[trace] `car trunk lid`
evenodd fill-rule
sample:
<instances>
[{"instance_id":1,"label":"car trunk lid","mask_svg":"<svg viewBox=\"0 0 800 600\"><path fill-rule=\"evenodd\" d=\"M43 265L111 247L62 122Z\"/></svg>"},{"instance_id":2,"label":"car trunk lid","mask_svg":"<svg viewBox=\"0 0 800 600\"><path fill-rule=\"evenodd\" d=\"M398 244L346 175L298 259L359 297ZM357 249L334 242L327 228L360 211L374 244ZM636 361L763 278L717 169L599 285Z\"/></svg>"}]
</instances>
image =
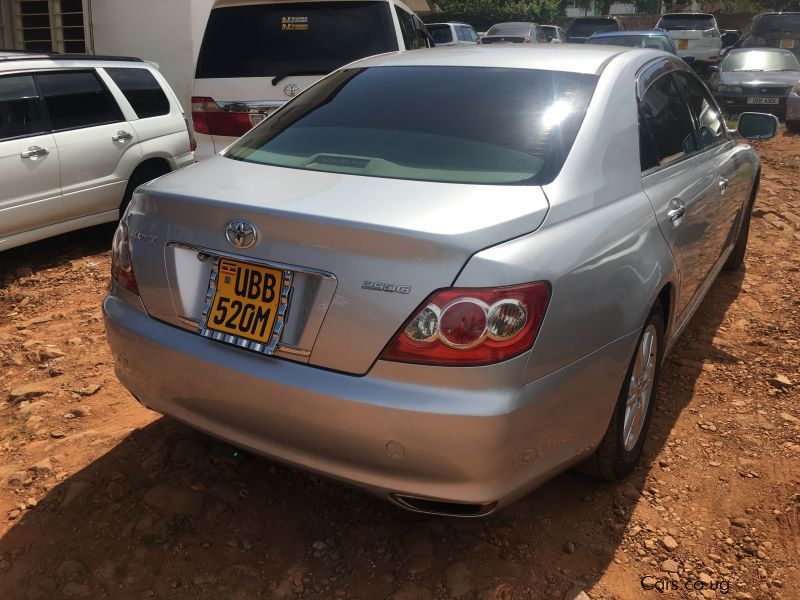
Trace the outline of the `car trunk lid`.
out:
<instances>
[{"instance_id":1,"label":"car trunk lid","mask_svg":"<svg viewBox=\"0 0 800 600\"><path fill-rule=\"evenodd\" d=\"M354 374L365 374L400 326L433 290L451 285L472 253L538 229L547 213L548 203L540 186L494 186L421 182L272 167L217 157L146 185L135 198L128 219L135 272L144 305L150 316L196 332L203 319L214 257L230 255L243 262L267 262L294 274L279 356ZM250 248L235 248L226 238L226 225L233 220L244 220L260 231L260 241Z\"/></svg>"}]
</instances>

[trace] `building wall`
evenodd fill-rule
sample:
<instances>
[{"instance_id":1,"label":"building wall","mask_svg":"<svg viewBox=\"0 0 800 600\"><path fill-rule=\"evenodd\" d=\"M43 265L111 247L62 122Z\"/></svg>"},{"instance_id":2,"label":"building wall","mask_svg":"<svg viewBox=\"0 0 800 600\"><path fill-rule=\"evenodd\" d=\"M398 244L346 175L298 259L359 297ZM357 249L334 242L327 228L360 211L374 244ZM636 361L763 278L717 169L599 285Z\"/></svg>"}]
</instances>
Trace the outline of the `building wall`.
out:
<instances>
[{"instance_id":1,"label":"building wall","mask_svg":"<svg viewBox=\"0 0 800 600\"><path fill-rule=\"evenodd\" d=\"M90 0L91 37L95 54L105 54L135 56L158 64L161 72L173 88L188 115L191 110L191 98L194 67L208 16L213 0L101 0Z\"/></svg>"}]
</instances>

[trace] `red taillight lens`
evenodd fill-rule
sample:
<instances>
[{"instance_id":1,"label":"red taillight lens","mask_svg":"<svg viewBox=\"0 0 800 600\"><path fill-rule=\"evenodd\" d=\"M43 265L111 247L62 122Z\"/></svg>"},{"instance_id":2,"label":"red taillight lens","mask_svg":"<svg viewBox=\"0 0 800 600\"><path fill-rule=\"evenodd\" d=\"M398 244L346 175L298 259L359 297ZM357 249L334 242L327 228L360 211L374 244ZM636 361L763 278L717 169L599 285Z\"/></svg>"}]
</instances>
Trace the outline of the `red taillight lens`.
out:
<instances>
[{"instance_id":1,"label":"red taillight lens","mask_svg":"<svg viewBox=\"0 0 800 600\"><path fill-rule=\"evenodd\" d=\"M451 288L434 292L404 325L381 355L382 360L429 365L456 366L473 366L491 364L512 358L530 349L539 330L550 297L550 285L544 281L521 285L495 288Z\"/></svg>"},{"instance_id":2,"label":"red taillight lens","mask_svg":"<svg viewBox=\"0 0 800 600\"><path fill-rule=\"evenodd\" d=\"M212 135L239 137L248 131L253 127L250 116L250 112L240 112L225 110L210 97L192 97L192 121L195 132Z\"/></svg>"},{"instance_id":3,"label":"red taillight lens","mask_svg":"<svg viewBox=\"0 0 800 600\"><path fill-rule=\"evenodd\" d=\"M139 295L138 287L132 265L130 244L127 227L124 222L120 222L113 239L112 246L112 278L125 288L137 295Z\"/></svg>"}]
</instances>

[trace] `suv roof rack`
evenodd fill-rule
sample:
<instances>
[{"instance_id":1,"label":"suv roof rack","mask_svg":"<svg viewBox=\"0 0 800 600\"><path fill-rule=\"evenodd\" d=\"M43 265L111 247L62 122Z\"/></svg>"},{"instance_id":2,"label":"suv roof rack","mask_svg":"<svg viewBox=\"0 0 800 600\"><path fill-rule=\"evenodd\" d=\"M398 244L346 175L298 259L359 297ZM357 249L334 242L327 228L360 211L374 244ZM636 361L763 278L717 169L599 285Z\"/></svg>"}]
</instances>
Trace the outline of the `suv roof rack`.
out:
<instances>
[{"instance_id":1,"label":"suv roof rack","mask_svg":"<svg viewBox=\"0 0 800 600\"><path fill-rule=\"evenodd\" d=\"M46 53L35 52L26 50L0 49L0 62L23 60L39 60L43 59L50 60L78 60L101 61L140 62L144 62L141 58L133 57L84 54L68 54ZM6 55L2 54L9 53Z\"/></svg>"}]
</instances>

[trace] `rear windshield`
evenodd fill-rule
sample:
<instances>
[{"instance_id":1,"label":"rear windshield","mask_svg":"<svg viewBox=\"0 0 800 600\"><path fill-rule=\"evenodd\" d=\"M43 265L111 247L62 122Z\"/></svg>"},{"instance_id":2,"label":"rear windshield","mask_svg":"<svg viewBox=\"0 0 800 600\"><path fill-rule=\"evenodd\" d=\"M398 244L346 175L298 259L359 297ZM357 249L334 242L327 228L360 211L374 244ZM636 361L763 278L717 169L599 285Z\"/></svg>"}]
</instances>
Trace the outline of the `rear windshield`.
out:
<instances>
[{"instance_id":1,"label":"rear windshield","mask_svg":"<svg viewBox=\"0 0 800 600\"><path fill-rule=\"evenodd\" d=\"M594 33L598 32L617 31L619 27L616 21L609 19L588 19L580 18L574 20L568 29L567 34L571 36L587 37Z\"/></svg>"},{"instance_id":2,"label":"rear windshield","mask_svg":"<svg viewBox=\"0 0 800 600\"><path fill-rule=\"evenodd\" d=\"M428 25L427 27L436 44L445 44L453 41L452 31L449 25Z\"/></svg>"},{"instance_id":3,"label":"rear windshield","mask_svg":"<svg viewBox=\"0 0 800 600\"><path fill-rule=\"evenodd\" d=\"M557 30L555 26L542 26L542 29L547 37L548 41L552 41L553 39L557 38Z\"/></svg>"},{"instance_id":4,"label":"rear windshield","mask_svg":"<svg viewBox=\"0 0 800 600\"><path fill-rule=\"evenodd\" d=\"M800 63L791 51L781 51L775 52L769 51L749 50L747 51L731 53L724 61L722 65L722 71L737 71L746 72L750 71L754 72L765 71L800 71Z\"/></svg>"},{"instance_id":5,"label":"rear windshield","mask_svg":"<svg viewBox=\"0 0 800 600\"><path fill-rule=\"evenodd\" d=\"M486 34L486 36L525 36L531 33L532 25L525 23L501 23L493 26Z\"/></svg>"},{"instance_id":6,"label":"rear windshield","mask_svg":"<svg viewBox=\"0 0 800 600\"><path fill-rule=\"evenodd\" d=\"M235 143L225 155L229 158L283 167L377 177L474 184L543 184L552 180L559 171L575 139L597 81L597 76L562 72L504 68L403 66L342 70L318 83ZM424 101L420 101L419 90L425 90Z\"/></svg>"},{"instance_id":7,"label":"rear windshield","mask_svg":"<svg viewBox=\"0 0 800 600\"><path fill-rule=\"evenodd\" d=\"M673 15L663 15L657 24L657 28L674 31L675 30L705 30L712 29L717 27L716 21L712 15L686 15L677 14Z\"/></svg>"},{"instance_id":8,"label":"rear windshield","mask_svg":"<svg viewBox=\"0 0 800 600\"><path fill-rule=\"evenodd\" d=\"M388 3L376 1L351 2L320 1L277 4L257 4L216 8L211 11L199 55L196 73L197 78L255 77L276 77L297 74L326 74L348 63L370 55L399 50Z\"/></svg>"},{"instance_id":9,"label":"rear windshield","mask_svg":"<svg viewBox=\"0 0 800 600\"><path fill-rule=\"evenodd\" d=\"M673 52L668 36L647 35L619 35L590 38L587 43L594 44L624 46L629 47L653 49L669 52Z\"/></svg>"},{"instance_id":10,"label":"rear windshield","mask_svg":"<svg viewBox=\"0 0 800 600\"><path fill-rule=\"evenodd\" d=\"M800 37L800 13L788 13L784 14L767 14L762 16L757 22L753 29L752 33L761 35L780 34L784 34L788 33L793 34L793 37Z\"/></svg>"}]
</instances>

